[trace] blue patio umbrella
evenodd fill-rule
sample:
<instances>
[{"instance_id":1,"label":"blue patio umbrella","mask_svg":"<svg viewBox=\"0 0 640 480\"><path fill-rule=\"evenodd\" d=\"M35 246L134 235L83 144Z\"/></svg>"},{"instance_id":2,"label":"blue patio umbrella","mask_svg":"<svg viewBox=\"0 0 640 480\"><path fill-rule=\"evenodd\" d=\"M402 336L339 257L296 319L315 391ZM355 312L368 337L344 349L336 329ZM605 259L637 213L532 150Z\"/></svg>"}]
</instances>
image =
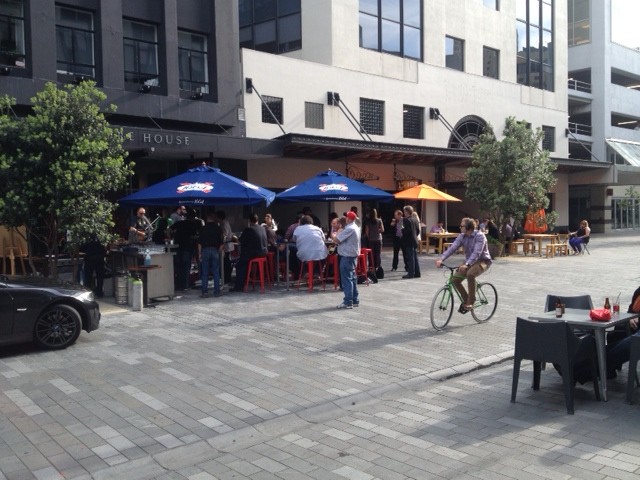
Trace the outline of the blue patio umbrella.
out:
<instances>
[{"instance_id":1,"label":"blue patio umbrella","mask_svg":"<svg viewBox=\"0 0 640 480\"><path fill-rule=\"evenodd\" d=\"M119 203L127 205L154 205L158 206L179 205L192 205L196 206L215 205L254 205L265 202L267 206L275 199L275 192L227 174L216 168L204 165L190 169L186 172L155 184L120 199Z\"/></svg>"},{"instance_id":2,"label":"blue patio umbrella","mask_svg":"<svg viewBox=\"0 0 640 480\"><path fill-rule=\"evenodd\" d=\"M333 170L327 170L276 195L277 200L289 202L322 201L356 201L368 200L389 201L393 199L393 195L377 188L369 186L345 176Z\"/></svg>"}]
</instances>

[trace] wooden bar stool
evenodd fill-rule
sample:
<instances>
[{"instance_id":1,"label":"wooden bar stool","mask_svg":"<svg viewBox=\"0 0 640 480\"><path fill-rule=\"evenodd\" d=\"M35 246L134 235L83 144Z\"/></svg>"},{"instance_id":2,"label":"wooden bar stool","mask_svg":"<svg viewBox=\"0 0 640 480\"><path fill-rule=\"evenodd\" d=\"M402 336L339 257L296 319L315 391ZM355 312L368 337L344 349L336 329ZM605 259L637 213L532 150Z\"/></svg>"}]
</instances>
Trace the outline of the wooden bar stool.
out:
<instances>
[{"instance_id":1,"label":"wooden bar stool","mask_svg":"<svg viewBox=\"0 0 640 480\"><path fill-rule=\"evenodd\" d=\"M262 257L255 257L250 259L247 268L247 274L244 287L244 291L247 292L249 283L250 281L255 291L255 284L259 282L260 284L260 292L264 294L265 288L265 276L267 281L267 284L270 288L271 278L267 263L267 256Z\"/></svg>"},{"instance_id":2,"label":"wooden bar stool","mask_svg":"<svg viewBox=\"0 0 640 480\"><path fill-rule=\"evenodd\" d=\"M323 270L324 266L322 260L311 260L309 261L301 261L300 268L299 279L298 277L297 288L299 289L304 276L305 270L305 266L307 271L307 277L308 291L311 292L313 291L314 279L314 275L315 267L317 266L321 281L323 290L325 289L325 279L323 275Z\"/></svg>"}]
</instances>

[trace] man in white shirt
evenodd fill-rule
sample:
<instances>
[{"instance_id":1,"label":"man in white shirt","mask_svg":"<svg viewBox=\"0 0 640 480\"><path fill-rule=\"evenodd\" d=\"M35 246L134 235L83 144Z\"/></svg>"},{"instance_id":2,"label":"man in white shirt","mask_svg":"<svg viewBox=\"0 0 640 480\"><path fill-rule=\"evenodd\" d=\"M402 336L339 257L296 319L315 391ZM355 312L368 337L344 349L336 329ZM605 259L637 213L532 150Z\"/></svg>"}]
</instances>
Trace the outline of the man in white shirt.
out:
<instances>
[{"instance_id":1,"label":"man in white shirt","mask_svg":"<svg viewBox=\"0 0 640 480\"><path fill-rule=\"evenodd\" d=\"M300 225L295 230L292 237L297 247L297 257L302 262L317 260L323 260L327 257L328 251L324 241L324 234L320 227L314 226L312 217L308 215L303 215L300 220Z\"/></svg>"}]
</instances>

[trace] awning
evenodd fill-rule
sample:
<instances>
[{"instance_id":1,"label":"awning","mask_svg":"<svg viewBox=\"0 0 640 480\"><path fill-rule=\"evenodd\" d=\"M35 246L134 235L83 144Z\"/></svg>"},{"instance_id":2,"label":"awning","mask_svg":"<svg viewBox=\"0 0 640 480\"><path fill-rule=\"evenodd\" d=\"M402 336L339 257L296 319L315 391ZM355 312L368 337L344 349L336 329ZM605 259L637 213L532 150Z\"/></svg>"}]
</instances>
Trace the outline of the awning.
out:
<instances>
[{"instance_id":1,"label":"awning","mask_svg":"<svg viewBox=\"0 0 640 480\"><path fill-rule=\"evenodd\" d=\"M607 139L606 142L610 147L630 165L637 167L640 167L640 143L633 142L621 140L617 140Z\"/></svg>"}]
</instances>

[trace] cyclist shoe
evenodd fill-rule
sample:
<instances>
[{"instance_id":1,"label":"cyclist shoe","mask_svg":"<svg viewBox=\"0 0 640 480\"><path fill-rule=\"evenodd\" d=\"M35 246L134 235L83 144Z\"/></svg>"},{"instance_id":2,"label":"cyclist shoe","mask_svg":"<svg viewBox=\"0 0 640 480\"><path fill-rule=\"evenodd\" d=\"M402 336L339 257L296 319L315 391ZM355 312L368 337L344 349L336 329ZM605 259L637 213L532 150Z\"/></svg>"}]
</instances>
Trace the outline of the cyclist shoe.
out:
<instances>
[{"instance_id":1,"label":"cyclist shoe","mask_svg":"<svg viewBox=\"0 0 640 480\"><path fill-rule=\"evenodd\" d=\"M467 307L464 305L460 305L458 312L462 314L465 314L470 310L464 307Z\"/></svg>"}]
</instances>

